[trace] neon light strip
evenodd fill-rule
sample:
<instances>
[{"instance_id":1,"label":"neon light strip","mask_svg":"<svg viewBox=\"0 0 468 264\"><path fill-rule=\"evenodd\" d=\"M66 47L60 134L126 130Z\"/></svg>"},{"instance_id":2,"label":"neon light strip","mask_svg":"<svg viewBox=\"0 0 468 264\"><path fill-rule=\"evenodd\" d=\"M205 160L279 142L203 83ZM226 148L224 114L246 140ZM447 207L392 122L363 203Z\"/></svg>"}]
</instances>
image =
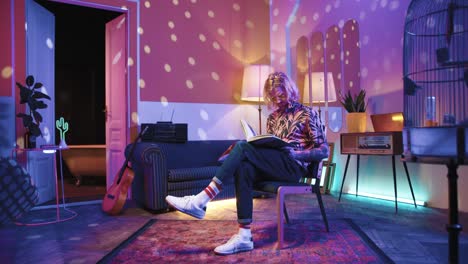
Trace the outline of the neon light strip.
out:
<instances>
[{"instance_id":1,"label":"neon light strip","mask_svg":"<svg viewBox=\"0 0 468 264\"><path fill-rule=\"evenodd\" d=\"M374 194L364 192L360 192L359 191L358 196L365 196L365 197L381 199L391 201L395 201L395 198L391 196L389 196ZM400 202L414 205L414 201L411 199L397 197L397 201ZM424 201L416 200L416 204L420 206L426 206L426 202ZM356 195L356 193L354 192L348 192L348 194Z\"/></svg>"}]
</instances>

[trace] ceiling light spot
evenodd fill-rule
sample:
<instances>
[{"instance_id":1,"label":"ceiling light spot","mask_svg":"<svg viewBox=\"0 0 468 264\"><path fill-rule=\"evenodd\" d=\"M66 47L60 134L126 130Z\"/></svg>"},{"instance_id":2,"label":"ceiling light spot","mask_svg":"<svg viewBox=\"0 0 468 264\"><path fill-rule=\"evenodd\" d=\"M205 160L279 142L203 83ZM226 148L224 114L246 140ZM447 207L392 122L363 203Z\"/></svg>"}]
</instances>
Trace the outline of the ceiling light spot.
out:
<instances>
[{"instance_id":1,"label":"ceiling light spot","mask_svg":"<svg viewBox=\"0 0 468 264\"><path fill-rule=\"evenodd\" d=\"M167 72L171 72L172 70L171 66L169 64L165 64L164 67L165 71Z\"/></svg>"}]
</instances>

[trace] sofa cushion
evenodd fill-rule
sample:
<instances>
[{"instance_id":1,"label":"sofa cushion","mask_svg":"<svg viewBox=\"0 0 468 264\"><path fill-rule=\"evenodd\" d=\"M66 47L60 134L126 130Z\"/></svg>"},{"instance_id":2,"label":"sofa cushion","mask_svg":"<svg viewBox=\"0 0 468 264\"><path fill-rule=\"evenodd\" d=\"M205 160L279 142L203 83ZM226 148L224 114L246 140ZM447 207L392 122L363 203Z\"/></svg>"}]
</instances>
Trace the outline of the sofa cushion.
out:
<instances>
[{"instance_id":1,"label":"sofa cushion","mask_svg":"<svg viewBox=\"0 0 468 264\"><path fill-rule=\"evenodd\" d=\"M218 168L218 166L206 166L208 167L188 168L168 169L168 182L191 181L205 179L209 179L213 178Z\"/></svg>"},{"instance_id":2,"label":"sofa cushion","mask_svg":"<svg viewBox=\"0 0 468 264\"><path fill-rule=\"evenodd\" d=\"M174 182L168 181L168 186L167 188L168 192L177 190L192 189L196 189L199 191L203 190L206 186L210 184L211 180L211 178L209 179L204 179L189 181L180 181Z\"/></svg>"}]
</instances>

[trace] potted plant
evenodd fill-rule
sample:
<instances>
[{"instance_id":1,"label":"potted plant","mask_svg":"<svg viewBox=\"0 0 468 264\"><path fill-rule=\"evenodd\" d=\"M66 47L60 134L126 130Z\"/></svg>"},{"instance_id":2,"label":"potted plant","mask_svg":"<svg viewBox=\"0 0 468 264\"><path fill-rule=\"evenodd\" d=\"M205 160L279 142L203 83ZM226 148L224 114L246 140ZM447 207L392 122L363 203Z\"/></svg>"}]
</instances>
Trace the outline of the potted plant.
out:
<instances>
[{"instance_id":1,"label":"potted plant","mask_svg":"<svg viewBox=\"0 0 468 264\"><path fill-rule=\"evenodd\" d=\"M340 96L339 100L340 102L348 113L346 120L348 128L348 132L366 132L366 118L367 120L366 113L367 104L366 97L366 91L361 89L357 95L352 95L350 90L347 91L347 93L343 94L340 91Z\"/></svg>"},{"instance_id":2,"label":"potted plant","mask_svg":"<svg viewBox=\"0 0 468 264\"><path fill-rule=\"evenodd\" d=\"M39 82L35 82L34 76L30 75L25 79L25 85L18 82L15 83L20 90L20 104L27 104L29 113L19 113L16 115L18 118L22 118L23 125L27 130L25 137L25 148L35 148L36 140L37 137L42 136L42 133L39 126L43 120L42 116L38 111L39 109L43 109L47 108L47 104L41 99L45 99L52 100L49 96L39 91L43 86L43 84Z\"/></svg>"}]
</instances>

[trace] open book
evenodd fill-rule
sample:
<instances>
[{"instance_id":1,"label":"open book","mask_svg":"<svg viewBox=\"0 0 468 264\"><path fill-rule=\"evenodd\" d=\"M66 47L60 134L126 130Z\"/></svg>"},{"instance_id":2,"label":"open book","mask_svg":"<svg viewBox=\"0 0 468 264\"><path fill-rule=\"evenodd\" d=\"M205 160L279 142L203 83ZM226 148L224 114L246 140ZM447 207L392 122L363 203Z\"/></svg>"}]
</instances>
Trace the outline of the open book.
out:
<instances>
[{"instance_id":1,"label":"open book","mask_svg":"<svg viewBox=\"0 0 468 264\"><path fill-rule=\"evenodd\" d=\"M246 121L241 119L240 121L247 141L255 145L274 148L280 148L288 146L291 146L291 144L274 135L270 134L264 134L258 135L255 131Z\"/></svg>"}]
</instances>

